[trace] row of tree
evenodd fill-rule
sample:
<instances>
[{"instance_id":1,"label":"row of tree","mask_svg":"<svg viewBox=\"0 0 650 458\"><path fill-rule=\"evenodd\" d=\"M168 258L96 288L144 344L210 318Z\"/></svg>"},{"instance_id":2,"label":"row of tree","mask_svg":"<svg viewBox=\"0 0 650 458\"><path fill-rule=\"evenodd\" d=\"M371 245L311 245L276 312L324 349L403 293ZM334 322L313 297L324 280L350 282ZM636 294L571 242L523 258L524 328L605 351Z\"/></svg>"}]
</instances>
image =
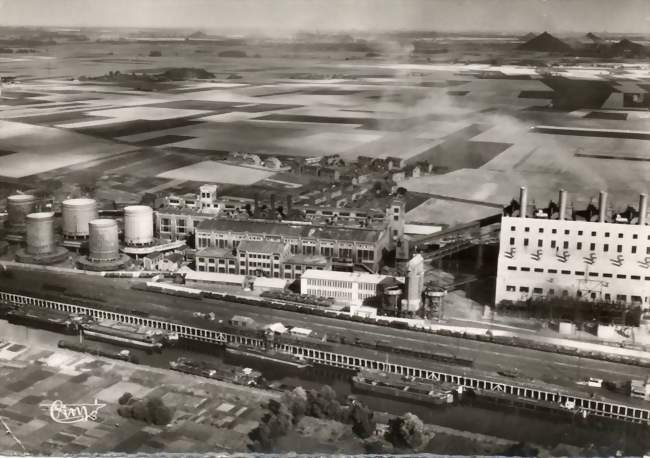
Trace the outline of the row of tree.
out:
<instances>
[{"instance_id":1,"label":"row of tree","mask_svg":"<svg viewBox=\"0 0 650 458\"><path fill-rule=\"evenodd\" d=\"M304 416L336 421L350 425L354 434L364 441L368 453L384 453L395 450L404 451L421 449L428 442L423 423L416 415L408 413L400 417L393 418L389 421L387 432L382 436L376 434L376 423L373 412L367 407L356 400L346 405L339 403L334 390L327 385L318 390L306 390L301 387L285 393L279 401L273 400L269 401L267 409L258 426L249 434L251 450L255 452L273 452L276 445L276 441L291 432Z\"/></svg>"}]
</instances>

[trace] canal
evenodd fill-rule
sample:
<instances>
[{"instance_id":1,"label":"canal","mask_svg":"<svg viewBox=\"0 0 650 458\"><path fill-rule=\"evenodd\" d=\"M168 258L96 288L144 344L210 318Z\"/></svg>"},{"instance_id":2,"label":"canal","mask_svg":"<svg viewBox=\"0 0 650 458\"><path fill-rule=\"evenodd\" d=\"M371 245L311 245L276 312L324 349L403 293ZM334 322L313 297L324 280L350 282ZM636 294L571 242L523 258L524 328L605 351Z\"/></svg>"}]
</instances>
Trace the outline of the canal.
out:
<instances>
[{"instance_id":1,"label":"canal","mask_svg":"<svg viewBox=\"0 0 650 458\"><path fill-rule=\"evenodd\" d=\"M409 412L416 414L425 422L461 430L495 436L516 441L534 443L551 448L560 443L582 447L592 444L596 446L613 446L630 454L641 454L650 448L650 437L648 427L592 417L586 421L566 415L552 415L488 404L466 403L444 407L430 407L391 398L378 397L354 393L350 381L352 371L324 366L314 366L302 369L251 358L242 359L228 354L218 347L192 341L179 343L176 347L167 349L159 354L148 354L139 350L130 350L142 364L168 369L169 362L181 356L193 359L201 359L214 364L222 363L250 367L261 371L267 380L291 387L317 388L325 384L330 385L343 401L350 393L374 410L399 415ZM0 335L3 339L34 346L55 348L59 340L78 343L78 337L58 334L46 331L16 326L0 320ZM109 344L88 341L89 345L108 351L118 351L125 348Z\"/></svg>"}]
</instances>

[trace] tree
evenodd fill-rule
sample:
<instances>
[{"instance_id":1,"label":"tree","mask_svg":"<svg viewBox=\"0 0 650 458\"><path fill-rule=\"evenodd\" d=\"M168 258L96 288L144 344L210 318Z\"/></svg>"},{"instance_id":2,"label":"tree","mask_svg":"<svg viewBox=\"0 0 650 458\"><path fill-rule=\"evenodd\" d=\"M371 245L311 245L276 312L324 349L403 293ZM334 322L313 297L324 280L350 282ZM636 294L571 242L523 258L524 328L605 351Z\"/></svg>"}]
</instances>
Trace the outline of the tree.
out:
<instances>
[{"instance_id":1,"label":"tree","mask_svg":"<svg viewBox=\"0 0 650 458\"><path fill-rule=\"evenodd\" d=\"M416 450L424 444L424 424L417 416L411 413L407 413L401 417L396 417L389 420L388 426L388 430L386 434L386 439L397 448Z\"/></svg>"},{"instance_id":2,"label":"tree","mask_svg":"<svg viewBox=\"0 0 650 458\"><path fill-rule=\"evenodd\" d=\"M293 423L295 424L299 422L302 417L307 413L307 401L308 403L307 392L301 387L296 387L293 391L284 393L282 399L282 403L287 406L293 417Z\"/></svg>"},{"instance_id":3,"label":"tree","mask_svg":"<svg viewBox=\"0 0 650 458\"><path fill-rule=\"evenodd\" d=\"M396 194L401 196L406 195L407 191L407 189L403 187L398 187L396 191Z\"/></svg>"},{"instance_id":4,"label":"tree","mask_svg":"<svg viewBox=\"0 0 650 458\"><path fill-rule=\"evenodd\" d=\"M163 403L162 399L156 397L152 397L147 400L146 405L148 413L147 417L150 421L152 423L156 425L165 425L171 422L173 415L171 410Z\"/></svg>"},{"instance_id":5,"label":"tree","mask_svg":"<svg viewBox=\"0 0 650 458\"><path fill-rule=\"evenodd\" d=\"M359 437L363 439L370 438L373 434L377 423L373 419L373 414L367 407L360 403L356 402L352 406L349 413L349 422L352 423L352 431Z\"/></svg>"},{"instance_id":6,"label":"tree","mask_svg":"<svg viewBox=\"0 0 650 458\"><path fill-rule=\"evenodd\" d=\"M127 392L125 392L118 400L119 405L126 405L131 398L133 398L133 396L131 393Z\"/></svg>"}]
</instances>

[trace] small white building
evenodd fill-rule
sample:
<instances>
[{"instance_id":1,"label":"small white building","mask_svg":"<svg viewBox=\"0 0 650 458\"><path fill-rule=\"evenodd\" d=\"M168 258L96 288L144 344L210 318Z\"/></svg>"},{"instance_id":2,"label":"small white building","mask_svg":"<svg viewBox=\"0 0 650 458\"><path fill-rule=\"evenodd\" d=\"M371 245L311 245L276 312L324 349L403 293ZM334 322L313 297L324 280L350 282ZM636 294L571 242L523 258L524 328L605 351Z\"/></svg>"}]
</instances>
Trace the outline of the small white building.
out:
<instances>
[{"instance_id":1,"label":"small white building","mask_svg":"<svg viewBox=\"0 0 650 458\"><path fill-rule=\"evenodd\" d=\"M395 277L387 275L365 273L361 272L343 272L327 270L308 270L300 277L301 294L328 298L332 298L338 303L346 305L361 305L376 302L381 294L385 285L393 285L397 282L404 283L405 279L401 277Z\"/></svg>"}]
</instances>

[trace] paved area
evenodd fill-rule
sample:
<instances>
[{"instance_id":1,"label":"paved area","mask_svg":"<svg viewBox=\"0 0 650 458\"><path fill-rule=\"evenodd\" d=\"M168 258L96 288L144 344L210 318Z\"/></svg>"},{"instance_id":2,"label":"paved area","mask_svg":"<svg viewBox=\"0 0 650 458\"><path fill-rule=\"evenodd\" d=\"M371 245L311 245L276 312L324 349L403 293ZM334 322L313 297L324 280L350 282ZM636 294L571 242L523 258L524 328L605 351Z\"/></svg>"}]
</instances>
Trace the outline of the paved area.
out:
<instances>
[{"instance_id":1,"label":"paved area","mask_svg":"<svg viewBox=\"0 0 650 458\"><path fill-rule=\"evenodd\" d=\"M234 451L246 450L247 433L256 426L261 412L260 405L274 393L230 385L164 370L133 365L66 351L31 347L9 342L0 342L0 375L3 381L0 391L0 416L30 454L44 454L118 452L127 453ZM174 411L173 421L168 426L153 426L136 420L122 418L117 413L118 399L126 390L137 397L158 396ZM95 399L107 405L98 411L97 421L87 421L71 424L60 424L53 421L46 406L58 399L68 405L78 403L92 403ZM21 446L8 434L0 435L0 450L7 452L22 452Z\"/></svg>"}]
</instances>

